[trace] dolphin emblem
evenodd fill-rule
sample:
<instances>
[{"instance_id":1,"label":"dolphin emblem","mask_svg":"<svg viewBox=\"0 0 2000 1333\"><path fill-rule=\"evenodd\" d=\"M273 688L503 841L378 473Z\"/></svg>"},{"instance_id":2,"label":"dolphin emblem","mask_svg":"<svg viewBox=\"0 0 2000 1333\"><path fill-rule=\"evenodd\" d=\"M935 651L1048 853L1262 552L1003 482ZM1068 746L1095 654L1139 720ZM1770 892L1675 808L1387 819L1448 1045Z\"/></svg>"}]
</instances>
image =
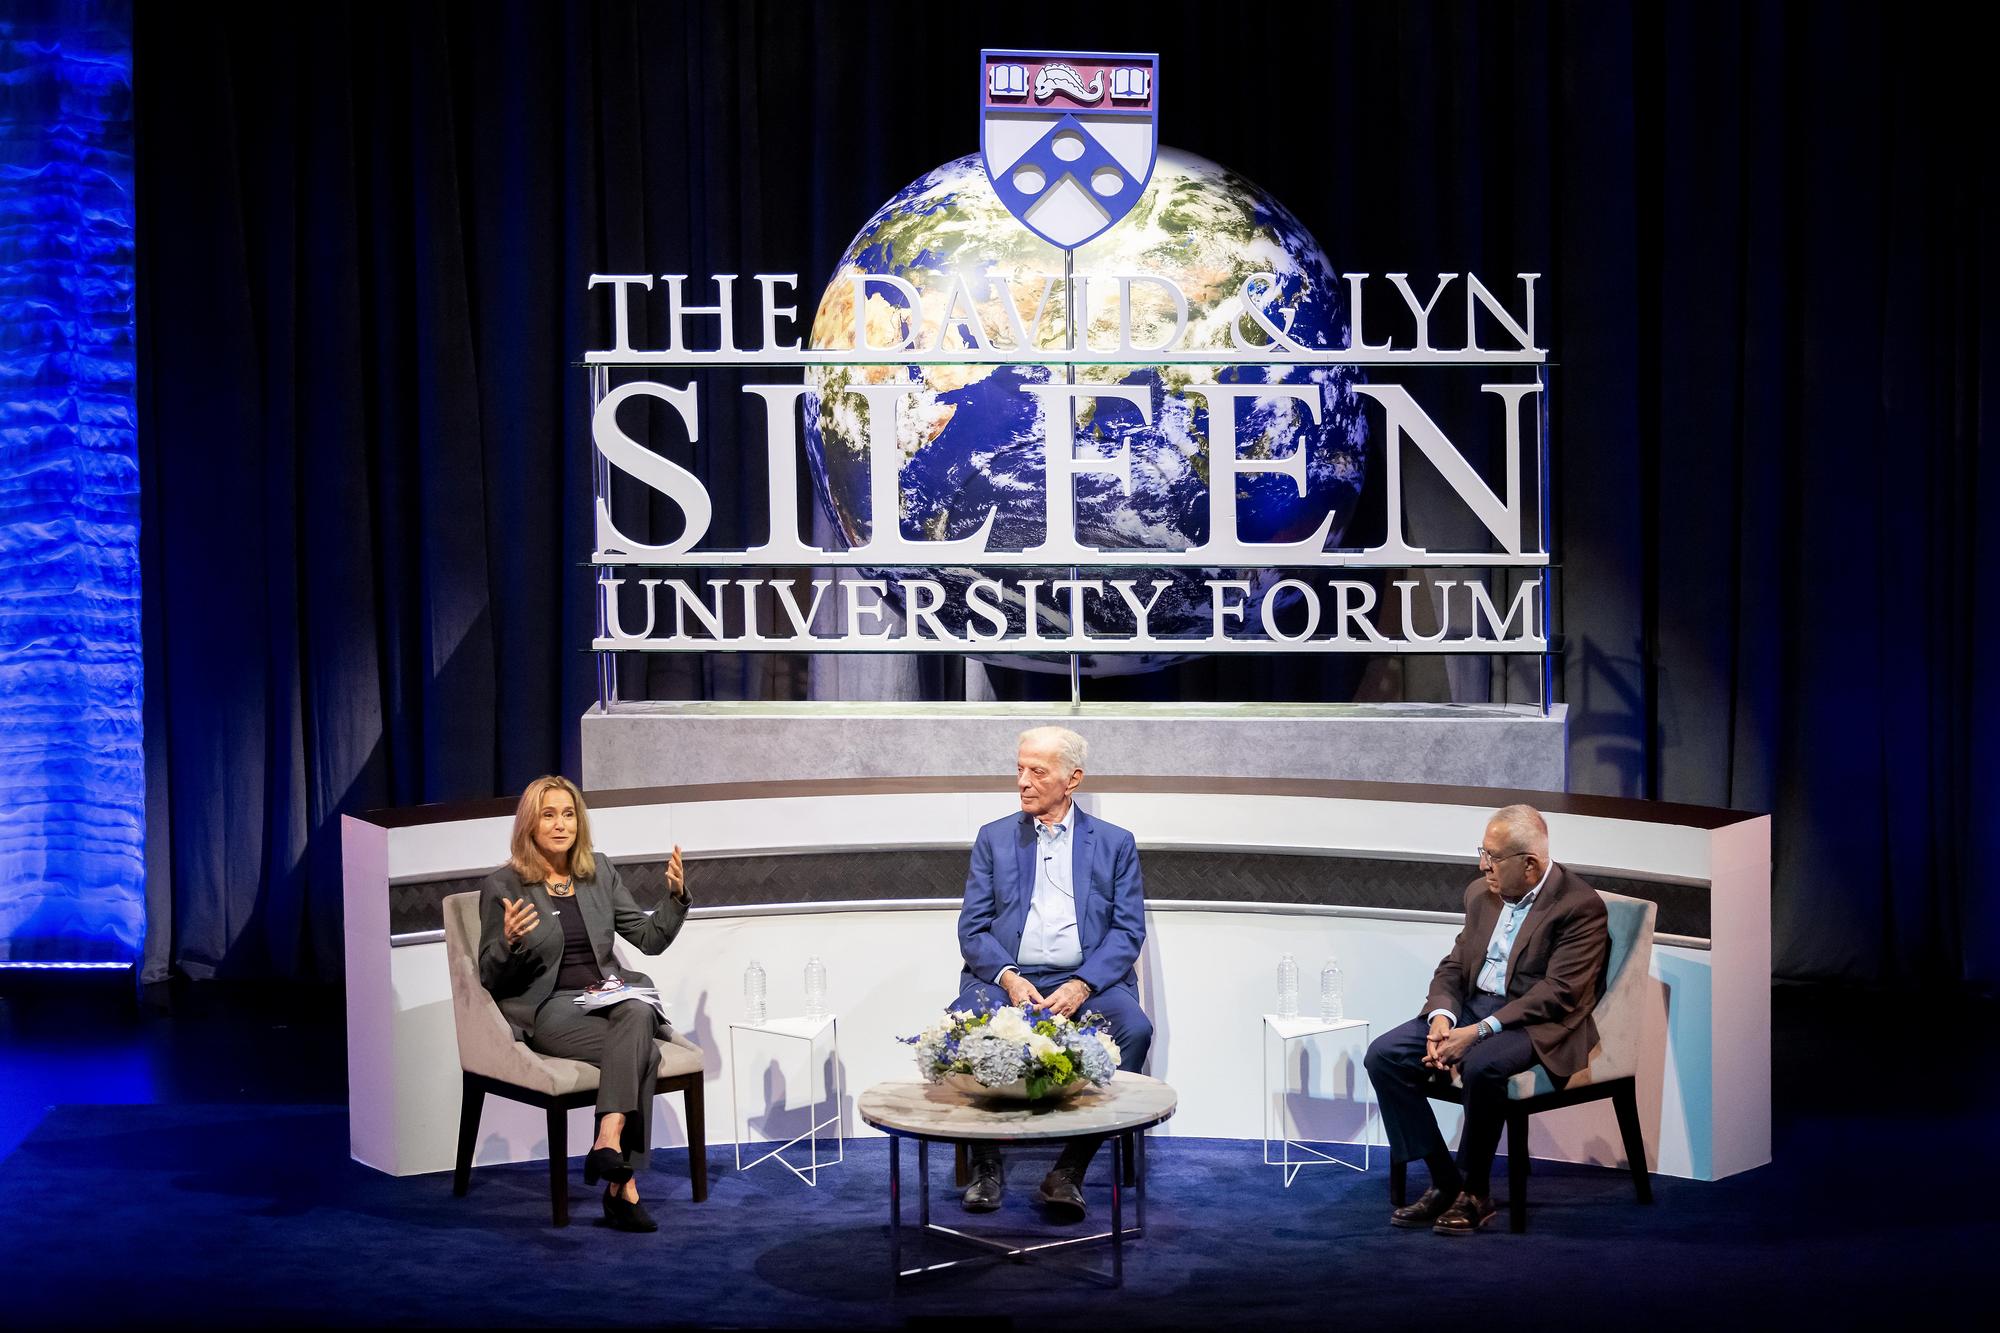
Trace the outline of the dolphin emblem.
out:
<instances>
[{"instance_id":1,"label":"dolphin emblem","mask_svg":"<svg viewBox=\"0 0 2000 1333\"><path fill-rule=\"evenodd\" d=\"M1046 102L1057 90L1066 93L1077 102L1087 105L1096 103L1103 94L1103 72L1099 69L1087 90L1074 67L1058 63L1044 66L1037 73L1035 81L1035 94L1037 101Z\"/></svg>"}]
</instances>

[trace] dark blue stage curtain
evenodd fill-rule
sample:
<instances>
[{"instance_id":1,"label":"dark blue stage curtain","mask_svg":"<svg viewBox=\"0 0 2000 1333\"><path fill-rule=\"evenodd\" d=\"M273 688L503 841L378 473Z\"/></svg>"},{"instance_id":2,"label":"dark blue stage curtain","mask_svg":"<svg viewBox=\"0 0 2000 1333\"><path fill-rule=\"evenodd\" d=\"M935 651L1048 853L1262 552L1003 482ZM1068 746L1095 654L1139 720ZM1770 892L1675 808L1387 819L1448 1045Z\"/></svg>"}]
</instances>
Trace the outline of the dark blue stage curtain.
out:
<instances>
[{"instance_id":1,"label":"dark blue stage curtain","mask_svg":"<svg viewBox=\"0 0 2000 1333\"><path fill-rule=\"evenodd\" d=\"M133 139L129 5L124 0L11 4L0 10L0 963L12 966L130 966L141 956L145 926L139 462L137 458L133 318Z\"/></svg>"},{"instance_id":2,"label":"dark blue stage curtain","mask_svg":"<svg viewBox=\"0 0 2000 1333\"><path fill-rule=\"evenodd\" d=\"M1251 25L1213 4L1012 5L1003 33L969 9L775 3L412 3L404 5L140 6L136 15L150 698L156 873L172 883L172 962L190 974L337 976L339 810L509 792L539 770L576 767L576 716L592 699L586 382L570 361L609 338L589 272L800 272L807 304L860 221L912 177L976 147L974 53L993 42L1161 51L1166 141L1226 163L1277 192L1346 272L1543 274L1540 330L1551 340L1562 666L1575 789L1773 810L1777 816L1776 968L1782 976L1989 985L2000 975L2000 914L1977 872L1994 835L2000 712L1977 664L1995 660L1994 454L1994 221L1977 44L1869 5L1360 4L1281 7ZM1350 699L1419 693L1419 670L1271 657L1092 685L1095 697ZM665 697L791 696L806 688L796 661L655 659L627 665L627 691ZM718 542L761 540L764 452L717 412L690 457L715 494ZM1028 697L1059 682L1001 674L1002 693ZM921 683L942 698L957 682L936 663ZM635 533L666 514L620 513Z\"/></svg>"}]
</instances>

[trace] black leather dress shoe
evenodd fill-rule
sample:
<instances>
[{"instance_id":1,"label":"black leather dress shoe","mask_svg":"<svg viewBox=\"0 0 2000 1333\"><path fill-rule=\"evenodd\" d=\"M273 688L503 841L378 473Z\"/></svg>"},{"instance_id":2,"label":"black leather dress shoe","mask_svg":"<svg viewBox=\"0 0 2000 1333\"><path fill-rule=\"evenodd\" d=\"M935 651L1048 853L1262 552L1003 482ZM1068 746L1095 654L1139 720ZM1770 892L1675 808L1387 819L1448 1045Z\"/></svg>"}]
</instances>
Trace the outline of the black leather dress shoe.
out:
<instances>
[{"instance_id":1,"label":"black leather dress shoe","mask_svg":"<svg viewBox=\"0 0 2000 1333\"><path fill-rule=\"evenodd\" d=\"M972 1164L972 1180L963 1193L961 1202L965 1211L979 1213L992 1212L1000 1207L1003 1194L1003 1175L1001 1163L997 1160L975 1160Z\"/></svg>"},{"instance_id":2,"label":"black leather dress shoe","mask_svg":"<svg viewBox=\"0 0 2000 1333\"><path fill-rule=\"evenodd\" d=\"M623 1155L614 1149L605 1147L595 1148L585 1156L584 1179L586 1184L594 1184L601 1180L620 1186L633 1178L633 1170L625 1161Z\"/></svg>"},{"instance_id":3,"label":"black leather dress shoe","mask_svg":"<svg viewBox=\"0 0 2000 1333\"><path fill-rule=\"evenodd\" d=\"M1430 1229L1454 1202L1453 1196L1435 1187L1427 1189L1415 1202L1391 1210L1390 1225L1400 1228Z\"/></svg>"},{"instance_id":4,"label":"black leather dress shoe","mask_svg":"<svg viewBox=\"0 0 2000 1333\"><path fill-rule=\"evenodd\" d=\"M1451 1206L1442 1213L1433 1227L1434 1233L1442 1235L1472 1235L1486 1225L1496 1215L1496 1208L1490 1197L1477 1196L1468 1192L1461 1192Z\"/></svg>"},{"instance_id":5,"label":"black leather dress shoe","mask_svg":"<svg viewBox=\"0 0 2000 1333\"><path fill-rule=\"evenodd\" d=\"M1086 1207L1078 1177L1058 1166L1043 1179L1037 1195L1055 1221L1073 1223L1082 1221L1086 1214Z\"/></svg>"},{"instance_id":6,"label":"black leather dress shoe","mask_svg":"<svg viewBox=\"0 0 2000 1333\"><path fill-rule=\"evenodd\" d=\"M626 1201L615 1193L607 1193L604 1197L605 1218L611 1227L622 1231L644 1233L657 1232L658 1226L640 1203Z\"/></svg>"}]
</instances>

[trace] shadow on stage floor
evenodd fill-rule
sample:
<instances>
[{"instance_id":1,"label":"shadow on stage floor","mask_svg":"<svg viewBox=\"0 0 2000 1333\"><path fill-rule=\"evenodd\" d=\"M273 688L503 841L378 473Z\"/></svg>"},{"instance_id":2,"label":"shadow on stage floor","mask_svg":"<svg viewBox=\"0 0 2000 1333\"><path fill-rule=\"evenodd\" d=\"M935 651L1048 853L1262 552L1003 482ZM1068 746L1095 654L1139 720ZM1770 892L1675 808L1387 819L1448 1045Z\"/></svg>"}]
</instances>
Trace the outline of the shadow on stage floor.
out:
<instances>
[{"instance_id":1,"label":"shadow on stage floor","mask_svg":"<svg viewBox=\"0 0 2000 1333\"><path fill-rule=\"evenodd\" d=\"M898 1325L911 1322L1034 1326L1311 1325L1461 1311L1486 1326L1826 1320L1837 1327L1952 1308L1978 1287L1999 1235L1976 1180L1953 1196L1941 1165L1985 1156L1995 1105L1990 1067L1943 1067L1940 1039L1893 1040L1938 1018L1931 1002L1783 988L1777 992L1777 1162L1707 1185L1656 1176L1657 1203L1641 1208L1621 1172L1537 1163L1528 1234L1451 1239L1388 1229L1384 1155L1370 1174L1307 1170L1288 1191L1251 1142L1154 1138L1146 1238L1128 1248L1125 1290L1099 1291L1041 1266L979 1266L892 1289L887 1251L886 1144L858 1138L814 1190L774 1165L736 1174L726 1147L711 1149L712 1197L690 1204L684 1153L664 1149L642 1184L662 1232L638 1237L602 1229L593 1193L573 1178L575 1226L550 1228L541 1164L480 1168L467 1199L452 1198L447 1175L394 1179L348 1161L339 1010L332 996L194 994L155 1010L89 994L0 998L0 1258L8 1322L260 1323ZM1022 1159L1001 1213L963 1223L989 1234L1042 1234L1031 1192L1044 1162ZM1109 1213L1103 1159L1091 1173L1092 1224ZM933 1160L934 1190L946 1196L949 1157Z\"/></svg>"}]
</instances>

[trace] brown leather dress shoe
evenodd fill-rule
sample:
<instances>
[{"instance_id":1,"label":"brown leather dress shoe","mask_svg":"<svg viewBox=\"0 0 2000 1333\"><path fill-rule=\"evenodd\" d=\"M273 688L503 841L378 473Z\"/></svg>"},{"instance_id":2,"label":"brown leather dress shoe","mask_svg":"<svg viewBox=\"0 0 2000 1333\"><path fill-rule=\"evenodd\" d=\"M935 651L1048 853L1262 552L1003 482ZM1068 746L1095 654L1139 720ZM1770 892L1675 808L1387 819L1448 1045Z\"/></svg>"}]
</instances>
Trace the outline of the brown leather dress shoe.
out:
<instances>
[{"instance_id":1,"label":"brown leather dress shoe","mask_svg":"<svg viewBox=\"0 0 2000 1333\"><path fill-rule=\"evenodd\" d=\"M1042 1182L1037 1195L1047 1208L1052 1220L1065 1223L1081 1222L1086 1214L1086 1207L1078 1176L1060 1166L1049 1172Z\"/></svg>"},{"instance_id":2,"label":"brown leather dress shoe","mask_svg":"<svg viewBox=\"0 0 2000 1333\"><path fill-rule=\"evenodd\" d=\"M1430 1229L1453 1204L1454 1197L1435 1187L1427 1189L1415 1202L1391 1210L1390 1225L1401 1228Z\"/></svg>"},{"instance_id":3,"label":"brown leather dress shoe","mask_svg":"<svg viewBox=\"0 0 2000 1333\"><path fill-rule=\"evenodd\" d=\"M1496 1213L1496 1208L1491 1198L1474 1195L1468 1192L1461 1192L1451 1206L1442 1213L1433 1227L1434 1233L1442 1235L1472 1235L1492 1220Z\"/></svg>"}]
</instances>

